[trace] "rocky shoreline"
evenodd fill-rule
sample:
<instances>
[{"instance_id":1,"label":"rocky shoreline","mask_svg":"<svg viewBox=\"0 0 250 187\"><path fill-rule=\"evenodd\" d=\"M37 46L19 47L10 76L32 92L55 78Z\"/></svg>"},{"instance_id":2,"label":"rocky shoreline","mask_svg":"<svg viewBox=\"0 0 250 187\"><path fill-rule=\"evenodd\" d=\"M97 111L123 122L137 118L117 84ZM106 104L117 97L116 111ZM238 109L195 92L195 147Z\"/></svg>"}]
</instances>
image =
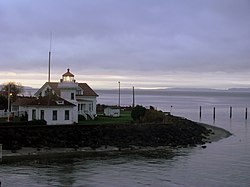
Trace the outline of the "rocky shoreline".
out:
<instances>
[{"instance_id":1,"label":"rocky shoreline","mask_svg":"<svg viewBox=\"0 0 250 187\"><path fill-rule=\"evenodd\" d=\"M225 137L230 135L230 133L224 130L212 126L199 124L186 119L176 117L173 123L169 122L169 124L148 124L100 125L81 125L39 126L18 126L13 127L9 126L1 127L0 134L0 142L3 146L3 157L10 156L35 155L53 153L69 153L78 151L83 152L129 150L140 149L148 147L155 148L163 146L172 147L193 147L213 141L213 138L217 140L223 136ZM217 133L223 131L223 135L221 134L215 138Z\"/></svg>"}]
</instances>

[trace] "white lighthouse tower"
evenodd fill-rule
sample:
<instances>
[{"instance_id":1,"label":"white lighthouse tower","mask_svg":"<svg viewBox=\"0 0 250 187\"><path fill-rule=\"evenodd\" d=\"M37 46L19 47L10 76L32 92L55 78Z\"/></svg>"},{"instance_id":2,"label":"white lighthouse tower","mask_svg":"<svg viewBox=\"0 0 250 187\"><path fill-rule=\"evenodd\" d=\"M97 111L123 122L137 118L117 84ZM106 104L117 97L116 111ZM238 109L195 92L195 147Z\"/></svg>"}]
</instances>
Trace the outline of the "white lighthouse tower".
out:
<instances>
[{"instance_id":1,"label":"white lighthouse tower","mask_svg":"<svg viewBox=\"0 0 250 187\"><path fill-rule=\"evenodd\" d=\"M70 71L71 70L67 69L67 72L62 75L62 79L60 79L60 84L59 82L58 87L60 90L60 94L61 98L62 98L76 105L74 108L73 117L74 122L78 123L78 103L76 99L76 92L78 87L78 83L75 81L74 76Z\"/></svg>"}]
</instances>

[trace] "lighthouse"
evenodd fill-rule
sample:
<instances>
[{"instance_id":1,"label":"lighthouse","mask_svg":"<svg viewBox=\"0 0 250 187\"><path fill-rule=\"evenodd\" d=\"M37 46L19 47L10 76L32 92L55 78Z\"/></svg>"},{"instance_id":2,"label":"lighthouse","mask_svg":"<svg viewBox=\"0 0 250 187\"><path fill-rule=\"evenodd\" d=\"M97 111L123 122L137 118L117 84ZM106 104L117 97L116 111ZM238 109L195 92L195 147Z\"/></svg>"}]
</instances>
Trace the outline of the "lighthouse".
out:
<instances>
[{"instance_id":1,"label":"lighthouse","mask_svg":"<svg viewBox=\"0 0 250 187\"><path fill-rule=\"evenodd\" d=\"M78 83L75 81L74 76L70 71L70 69L67 69L67 72L63 74L58 85L58 87L60 90L60 94L61 98L65 99L66 100L75 105L74 109L74 113L73 118L76 123L78 123L78 103L76 99L76 94L78 86Z\"/></svg>"}]
</instances>

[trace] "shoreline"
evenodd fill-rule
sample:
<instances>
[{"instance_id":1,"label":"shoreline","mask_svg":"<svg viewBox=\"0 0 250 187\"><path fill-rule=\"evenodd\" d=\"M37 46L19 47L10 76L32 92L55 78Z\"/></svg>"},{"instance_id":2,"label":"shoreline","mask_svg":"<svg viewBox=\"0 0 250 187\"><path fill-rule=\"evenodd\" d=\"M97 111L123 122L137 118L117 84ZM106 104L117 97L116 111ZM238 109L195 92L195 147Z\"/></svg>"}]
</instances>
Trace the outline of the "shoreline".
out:
<instances>
[{"instance_id":1,"label":"shoreline","mask_svg":"<svg viewBox=\"0 0 250 187\"><path fill-rule=\"evenodd\" d=\"M226 130L222 128L207 124L203 123L201 123L197 122L197 124L202 126L208 129L208 130L212 130L213 132L214 133L210 133L208 137L208 140L212 142L216 142L220 140L228 137L232 135L233 135L233 134Z\"/></svg>"},{"instance_id":2,"label":"shoreline","mask_svg":"<svg viewBox=\"0 0 250 187\"><path fill-rule=\"evenodd\" d=\"M96 155L100 154L115 153L120 153L123 151L146 151L162 149L173 149L173 147L167 146L158 146L154 147L150 146L130 146L127 148L121 148L123 149L113 146L103 146L98 148L94 149L90 147L64 148L47 148L49 147L40 148L24 147L21 149L14 152L10 150L2 150L2 159L23 158L32 158L30 157L38 158L44 156L65 156L75 154L81 154L86 156L96 154ZM205 144L206 143L216 142L220 140L228 137L232 135L230 132L222 128L203 123L195 122L198 125L200 125L211 131L208 136L204 140ZM205 149L204 145L196 145L194 146L199 146Z\"/></svg>"}]
</instances>

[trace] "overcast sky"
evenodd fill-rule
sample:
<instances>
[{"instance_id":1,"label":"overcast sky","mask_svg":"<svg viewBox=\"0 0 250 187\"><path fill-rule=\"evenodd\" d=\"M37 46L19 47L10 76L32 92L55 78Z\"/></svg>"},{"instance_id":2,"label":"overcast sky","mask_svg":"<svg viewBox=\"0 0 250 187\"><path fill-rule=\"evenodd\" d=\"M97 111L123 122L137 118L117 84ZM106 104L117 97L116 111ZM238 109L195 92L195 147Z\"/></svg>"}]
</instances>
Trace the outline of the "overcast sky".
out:
<instances>
[{"instance_id":1,"label":"overcast sky","mask_svg":"<svg viewBox=\"0 0 250 187\"><path fill-rule=\"evenodd\" d=\"M86 82L95 89L117 88L120 80L121 87L154 88L182 87L211 88L250 87L250 0L244 0L103 0L0 0L0 84L5 82L14 81L26 86L40 87L48 80L48 54L50 46L50 32L52 32L52 43L51 76L52 81L58 81L69 67L78 82Z\"/></svg>"}]
</instances>

